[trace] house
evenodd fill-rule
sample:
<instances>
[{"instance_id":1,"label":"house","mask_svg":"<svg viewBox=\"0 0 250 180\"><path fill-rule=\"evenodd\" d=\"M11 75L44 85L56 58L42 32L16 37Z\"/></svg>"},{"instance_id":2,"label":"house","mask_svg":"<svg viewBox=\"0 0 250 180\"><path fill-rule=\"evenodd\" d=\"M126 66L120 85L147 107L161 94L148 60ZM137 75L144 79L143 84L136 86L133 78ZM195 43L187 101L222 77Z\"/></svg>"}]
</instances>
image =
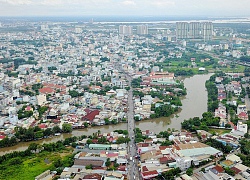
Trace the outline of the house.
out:
<instances>
[{"instance_id":1,"label":"house","mask_svg":"<svg viewBox=\"0 0 250 180\"><path fill-rule=\"evenodd\" d=\"M237 163L242 163L242 162L239 156L238 156L234 154L230 154L226 156L226 160L232 161L232 162L236 164Z\"/></svg>"},{"instance_id":2,"label":"house","mask_svg":"<svg viewBox=\"0 0 250 180\"><path fill-rule=\"evenodd\" d=\"M225 171L222 166L218 165L217 165L214 167L212 168L214 169L219 173L223 173Z\"/></svg>"},{"instance_id":3,"label":"house","mask_svg":"<svg viewBox=\"0 0 250 180\"><path fill-rule=\"evenodd\" d=\"M86 113L88 114L83 117L82 116L82 120L87 121L92 124L94 119L95 119L95 116L98 115L99 115L100 111L99 110L95 110L93 111L89 111Z\"/></svg>"},{"instance_id":4,"label":"house","mask_svg":"<svg viewBox=\"0 0 250 180\"><path fill-rule=\"evenodd\" d=\"M78 179L85 180L102 180L102 175L96 173L94 174L88 174L84 176L81 178Z\"/></svg>"},{"instance_id":5,"label":"house","mask_svg":"<svg viewBox=\"0 0 250 180\"><path fill-rule=\"evenodd\" d=\"M75 159L74 162L74 166L86 166L92 164L93 167L102 167L104 163L104 162L103 160L91 159Z\"/></svg>"},{"instance_id":6,"label":"house","mask_svg":"<svg viewBox=\"0 0 250 180\"><path fill-rule=\"evenodd\" d=\"M241 132L247 133L248 131L248 125L241 122L238 122L237 125L237 130L239 131L243 131Z\"/></svg>"},{"instance_id":7,"label":"house","mask_svg":"<svg viewBox=\"0 0 250 180\"><path fill-rule=\"evenodd\" d=\"M110 145L100 144L89 144L89 149L102 150L110 150L111 148L111 146Z\"/></svg>"},{"instance_id":8,"label":"house","mask_svg":"<svg viewBox=\"0 0 250 180\"><path fill-rule=\"evenodd\" d=\"M238 115L242 112L248 113L247 112L247 110L246 105L238 105L237 110L237 115Z\"/></svg>"},{"instance_id":9,"label":"house","mask_svg":"<svg viewBox=\"0 0 250 180\"><path fill-rule=\"evenodd\" d=\"M238 118L242 120L248 120L248 114L245 112L241 112L238 114Z\"/></svg>"},{"instance_id":10,"label":"house","mask_svg":"<svg viewBox=\"0 0 250 180\"><path fill-rule=\"evenodd\" d=\"M155 170L152 171L142 172L141 173L142 177L144 180L147 179L151 179L158 176L158 172Z\"/></svg>"},{"instance_id":11,"label":"house","mask_svg":"<svg viewBox=\"0 0 250 180\"><path fill-rule=\"evenodd\" d=\"M44 88L39 89L39 92L42 94L51 94L55 92L52 88L48 87L44 87Z\"/></svg>"},{"instance_id":12,"label":"house","mask_svg":"<svg viewBox=\"0 0 250 180\"><path fill-rule=\"evenodd\" d=\"M33 108L31 106L27 106L25 109L25 111L33 111Z\"/></svg>"},{"instance_id":13,"label":"house","mask_svg":"<svg viewBox=\"0 0 250 180\"><path fill-rule=\"evenodd\" d=\"M184 157L180 158L177 158L176 161L176 166L180 168L182 171L187 170L190 166L191 168L191 163L193 159L189 157Z\"/></svg>"},{"instance_id":14,"label":"house","mask_svg":"<svg viewBox=\"0 0 250 180\"><path fill-rule=\"evenodd\" d=\"M171 162L172 162L176 161L169 155L159 158L160 163L163 164L167 164Z\"/></svg>"},{"instance_id":15,"label":"house","mask_svg":"<svg viewBox=\"0 0 250 180\"><path fill-rule=\"evenodd\" d=\"M220 93L218 93L218 98L216 98L220 101L224 100L225 98L226 100L226 93L222 92Z\"/></svg>"}]
</instances>

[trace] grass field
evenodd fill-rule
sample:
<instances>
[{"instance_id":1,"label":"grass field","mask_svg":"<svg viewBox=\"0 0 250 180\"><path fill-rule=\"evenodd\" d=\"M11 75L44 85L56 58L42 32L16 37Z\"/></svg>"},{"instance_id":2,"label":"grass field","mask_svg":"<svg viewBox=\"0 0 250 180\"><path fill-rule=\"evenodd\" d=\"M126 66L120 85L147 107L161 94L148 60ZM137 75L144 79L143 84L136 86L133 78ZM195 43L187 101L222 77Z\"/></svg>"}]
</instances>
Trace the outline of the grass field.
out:
<instances>
[{"instance_id":1,"label":"grass field","mask_svg":"<svg viewBox=\"0 0 250 180\"><path fill-rule=\"evenodd\" d=\"M245 66L241 65L236 65L235 68L227 67L222 67L220 68L223 72L228 73L240 73L244 72L245 68Z\"/></svg>"},{"instance_id":2,"label":"grass field","mask_svg":"<svg viewBox=\"0 0 250 180\"><path fill-rule=\"evenodd\" d=\"M50 153L48 152L44 152L37 154L31 155L33 156L23 158L21 157L17 157L13 159L6 161L0 165L0 179L3 180L34 180L36 176L49 169L55 169L54 164L53 162L57 161L59 159L62 161L67 161L72 154L72 150L67 150L69 151L55 152ZM48 163L45 163L44 159L48 159Z\"/></svg>"},{"instance_id":3,"label":"grass field","mask_svg":"<svg viewBox=\"0 0 250 180\"><path fill-rule=\"evenodd\" d=\"M210 128L209 131L209 133L213 134L214 132L217 133L219 134L217 135L219 135L231 132L231 130L223 129L214 129Z\"/></svg>"}]
</instances>

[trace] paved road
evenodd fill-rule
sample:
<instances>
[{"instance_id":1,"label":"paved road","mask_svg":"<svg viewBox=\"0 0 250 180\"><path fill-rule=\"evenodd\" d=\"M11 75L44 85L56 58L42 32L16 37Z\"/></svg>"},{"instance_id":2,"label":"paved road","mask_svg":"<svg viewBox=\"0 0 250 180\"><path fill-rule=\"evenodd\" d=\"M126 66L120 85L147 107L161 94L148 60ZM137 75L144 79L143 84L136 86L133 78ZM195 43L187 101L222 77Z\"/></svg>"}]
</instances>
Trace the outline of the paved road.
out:
<instances>
[{"instance_id":1,"label":"paved road","mask_svg":"<svg viewBox=\"0 0 250 180\"><path fill-rule=\"evenodd\" d=\"M131 86L131 82L132 78L131 77L127 75L127 79L129 82L130 89L128 93L128 110L127 114L128 124L128 129L129 137L131 140L128 144L128 156L129 161L128 170L128 179L130 180L134 180L132 179L138 180L140 179L140 175L138 170L137 161L134 157L137 154L135 142L135 135L134 131L135 127L134 116L134 110L133 95L133 91Z\"/></svg>"},{"instance_id":2,"label":"paved road","mask_svg":"<svg viewBox=\"0 0 250 180\"><path fill-rule=\"evenodd\" d=\"M128 144L128 167L127 165L128 171L128 180L138 180L142 179L139 172L138 163L137 159L135 159L135 157L137 153L135 142L135 135L134 131L135 127L134 116L134 112L133 93L133 89L131 85L132 77L126 73L124 71L119 64L115 64L115 68L121 71L125 74L126 78L128 81L128 85L130 88L130 90L128 92L128 110L127 115L128 125L128 135L131 140Z\"/></svg>"}]
</instances>

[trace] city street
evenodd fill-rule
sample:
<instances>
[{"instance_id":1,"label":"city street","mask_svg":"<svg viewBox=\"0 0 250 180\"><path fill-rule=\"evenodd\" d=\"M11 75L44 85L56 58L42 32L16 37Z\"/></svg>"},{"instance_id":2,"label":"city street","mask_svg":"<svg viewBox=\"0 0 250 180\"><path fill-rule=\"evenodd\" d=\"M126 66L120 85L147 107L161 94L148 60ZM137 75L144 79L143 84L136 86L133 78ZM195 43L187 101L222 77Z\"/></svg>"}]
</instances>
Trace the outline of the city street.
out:
<instances>
[{"instance_id":1,"label":"city street","mask_svg":"<svg viewBox=\"0 0 250 180\"><path fill-rule=\"evenodd\" d=\"M130 89L128 93L128 110L127 114L128 124L128 129L129 137L131 140L128 144L128 156L129 160L128 171L129 172L128 177L129 180L136 179L136 180L140 179L140 175L138 169L137 160L135 159L136 153L136 148L134 140L135 140L134 127L135 129L134 116L134 110L133 95L133 91L131 85L131 77L127 75L127 79L130 87Z\"/></svg>"}]
</instances>

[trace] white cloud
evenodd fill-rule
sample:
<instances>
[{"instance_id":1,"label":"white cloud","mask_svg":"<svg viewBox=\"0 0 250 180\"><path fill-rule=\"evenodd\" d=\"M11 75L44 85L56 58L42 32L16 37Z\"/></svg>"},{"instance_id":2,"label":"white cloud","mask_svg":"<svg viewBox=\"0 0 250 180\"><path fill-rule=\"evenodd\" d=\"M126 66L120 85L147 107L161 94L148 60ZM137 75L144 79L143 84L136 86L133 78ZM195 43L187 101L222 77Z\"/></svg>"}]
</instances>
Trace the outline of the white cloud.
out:
<instances>
[{"instance_id":1,"label":"white cloud","mask_svg":"<svg viewBox=\"0 0 250 180\"><path fill-rule=\"evenodd\" d=\"M175 5L175 2L174 1L164 0L155 0L151 2L152 5L163 8L167 6L171 6Z\"/></svg>"},{"instance_id":2,"label":"white cloud","mask_svg":"<svg viewBox=\"0 0 250 180\"><path fill-rule=\"evenodd\" d=\"M33 1L31 0L0 0L0 2L2 2L13 5L29 5L33 3Z\"/></svg>"},{"instance_id":3,"label":"white cloud","mask_svg":"<svg viewBox=\"0 0 250 180\"><path fill-rule=\"evenodd\" d=\"M156 15L160 16L175 15L184 16L188 15L197 16L201 15L210 16L234 16L239 15L250 16L250 12L248 9L250 0L241 0L237 1L233 0L0 0L0 16L25 15L49 15L55 16L63 14L68 15L139 15Z\"/></svg>"},{"instance_id":4,"label":"white cloud","mask_svg":"<svg viewBox=\"0 0 250 180\"><path fill-rule=\"evenodd\" d=\"M130 0L125 0L127 1L123 1L122 4L128 6L135 6L136 4L134 1Z\"/></svg>"}]
</instances>

